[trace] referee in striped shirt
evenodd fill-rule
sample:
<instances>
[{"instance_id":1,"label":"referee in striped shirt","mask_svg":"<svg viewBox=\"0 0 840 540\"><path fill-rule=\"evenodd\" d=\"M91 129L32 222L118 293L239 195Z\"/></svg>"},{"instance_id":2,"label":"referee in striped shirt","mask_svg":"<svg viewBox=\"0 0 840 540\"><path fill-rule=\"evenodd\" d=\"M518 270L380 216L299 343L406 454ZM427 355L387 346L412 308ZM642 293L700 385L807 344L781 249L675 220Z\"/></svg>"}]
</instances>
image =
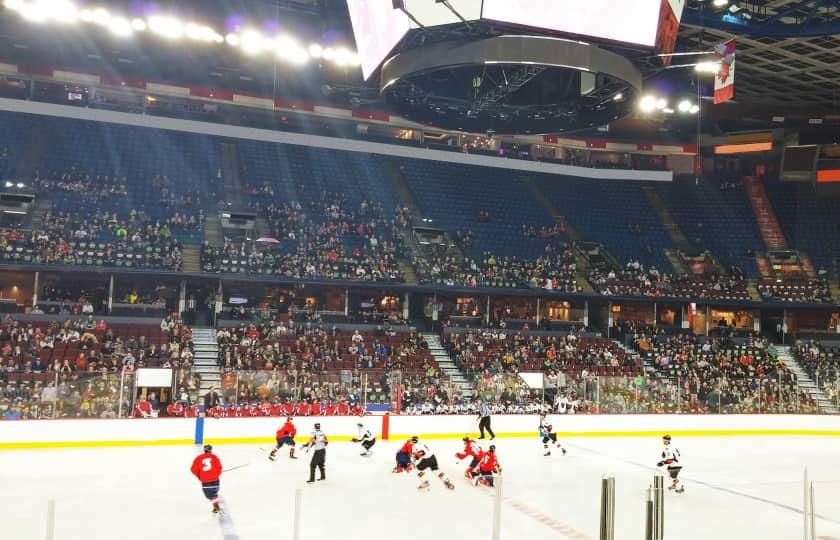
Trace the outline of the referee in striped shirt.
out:
<instances>
[{"instance_id":1,"label":"referee in striped shirt","mask_svg":"<svg viewBox=\"0 0 840 540\"><path fill-rule=\"evenodd\" d=\"M485 439L485 429L489 432L491 441L495 439L495 435L491 427L491 414L489 406L484 401L478 400L479 408L479 421L480 439Z\"/></svg>"}]
</instances>

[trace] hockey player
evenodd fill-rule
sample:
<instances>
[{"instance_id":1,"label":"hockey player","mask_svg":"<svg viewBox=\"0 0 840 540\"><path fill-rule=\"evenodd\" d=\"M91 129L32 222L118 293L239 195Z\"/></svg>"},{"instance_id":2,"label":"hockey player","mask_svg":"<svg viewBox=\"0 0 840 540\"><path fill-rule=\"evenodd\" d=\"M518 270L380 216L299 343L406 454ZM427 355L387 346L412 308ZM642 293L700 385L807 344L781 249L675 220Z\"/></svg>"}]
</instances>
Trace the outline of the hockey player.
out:
<instances>
[{"instance_id":1,"label":"hockey player","mask_svg":"<svg viewBox=\"0 0 840 540\"><path fill-rule=\"evenodd\" d=\"M418 436L414 436L405 442L397 453L396 456L396 466L392 472L399 473L412 470L412 466L411 462L413 445L418 442Z\"/></svg>"},{"instance_id":2,"label":"hockey player","mask_svg":"<svg viewBox=\"0 0 840 540\"><path fill-rule=\"evenodd\" d=\"M467 479L471 479L479 473L476 469L482 453L482 449L475 440L470 439L468 435L463 438L464 446L464 452L456 453L456 457L460 460L462 460L469 456L471 460L469 465L465 472L465 476Z\"/></svg>"},{"instance_id":3,"label":"hockey player","mask_svg":"<svg viewBox=\"0 0 840 540\"><path fill-rule=\"evenodd\" d=\"M289 456L292 459L297 459L294 454L295 450L295 446L294 437L297 431L292 421L292 416L288 416L283 426L276 432L276 447L271 452L269 456L270 460L275 461L277 453L284 444L290 445Z\"/></svg>"},{"instance_id":4,"label":"hockey player","mask_svg":"<svg viewBox=\"0 0 840 540\"><path fill-rule=\"evenodd\" d=\"M427 468L434 472L439 472L437 475L448 489L453 490L455 485L449 479L443 471L438 471L439 469L436 457L426 444L418 442L417 437L412 437L413 445L413 457L417 463L416 468L418 472L418 479L422 479ZM423 480L417 490L428 490L430 485L428 480Z\"/></svg>"},{"instance_id":5,"label":"hockey player","mask_svg":"<svg viewBox=\"0 0 840 540\"><path fill-rule=\"evenodd\" d=\"M479 461L478 468L478 475L475 479L474 482L476 486L480 483L489 487L494 487L494 474L501 474L501 467L498 461L495 451L496 450L495 445L491 445L487 452L483 452Z\"/></svg>"},{"instance_id":6,"label":"hockey player","mask_svg":"<svg viewBox=\"0 0 840 540\"><path fill-rule=\"evenodd\" d=\"M357 422L358 433L358 437L352 439L352 442L361 443L363 450L360 456L368 456L372 455L371 449L374 445L376 441L375 436L366 428L362 422Z\"/></svg>"},{"instance_id":7,"label":"hockey player","mask_svg":"<svg viewBox=\"0 0 840 540\"><path fill-rule=\"evenodd\" d=\"M547 419L546 413L541 413L540 418L539 431L545 451L544 456L551 456L551 450L548 442L561 449L563 455L566 455L566 449L562 447L562 445L558 443L556 433L553 432L553 427Z\"/></svg>"},{"instance_id":8,"label":"hockey player","mask_svg":"<svg viewBox=\"0 0 840 540\"><path fill-rule=\"evenodd\" d=\"M320 423L315 423L314 428L309 441L305 443L304 448L314 450L313 456L310 463L310 476L306 483L311 483L315 482L315 475L316 467L320 472L319 481L325 480L325 463L326 447L328 444L328 440L326 436L320 429Z\"/></svg>"},{"instance_id":9,"label":"hockey player","mask_svg":"<svg viewBox=\"0 0 840 540\"><path fill-rule=\"evenodd\" d=\"M684 493L684 487L680 482L678 476L682 468L680 460L681 456L679 450L671 445L671 436L666 434L663 438L664 447L661 456L661 461L657 462L657 467L666 467L673 484L667 488L673 490L677 493Z\"/></svg>"},{"instance_id":10,"label":"hockey player","mask_svg":"<svg viewBox=\"0 0 840 540\"><path fill-rule=\"evenodd\" d=\"M221 512L219 497L220 480L220 476L222 472L222 465L218 457L212 453L212 446L208 444L203 446L203 453L196 457L193 462L191 468L191 472L201 482L204 495L212 504L212 511L217 514Z\"/></svg>"}]
</instances>

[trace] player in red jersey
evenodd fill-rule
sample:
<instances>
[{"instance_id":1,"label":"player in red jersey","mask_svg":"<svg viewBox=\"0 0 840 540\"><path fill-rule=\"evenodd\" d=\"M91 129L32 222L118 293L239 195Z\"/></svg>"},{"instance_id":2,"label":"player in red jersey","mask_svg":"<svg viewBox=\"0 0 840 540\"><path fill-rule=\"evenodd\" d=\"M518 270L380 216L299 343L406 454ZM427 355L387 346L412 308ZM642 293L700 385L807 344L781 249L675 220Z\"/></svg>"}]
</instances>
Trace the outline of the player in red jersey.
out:
<instances>
[{"instance_id":1,"label":"player in red jersey","mask_svg":"<svg viewBox=\"0 0 840 540\"><path fill-rule=\"evenodd\" d=\"M219 498L220 478L222 471L222 465L218 457L212 453L212 446L208 444L203 447L204 452L195 458L192 464L191 469L192 474L198 478L202 485L202 489L205 496L212 504L213 513L221 513Z\"/></svg>"},{"instance_id":2,"label":"player in red jersey","mask_svg":"<svg viewBox=\"0 0 840 540\"><path fill-rule=\"evenodd\" d=\"M487 452L483 452L481 455L478 466L478 475L475 479L475 485L482 484L490 487L494 487L494 474L501 474L501 467L495 452L495 445L491 445Z\"/></svg>"},{"instance_id":3,"label":"player in red jersey","mask_svg":"<svg viewBox=\"0 0 840 540\"><path fill-rule=\"evenodd\" d=\"M464 451L460 453L456 453L456 457L460 460L464 460L468 456L472 458L468 468L465 470L465 476L467 479L471 479L478 474L476 468L478 464L482 453L482 449L475 440L470 439L467 435L463 438L464 446Z\"/></svg>"},{"instance_id":4,"label":"player in red jersey","mask_svg":"<svg viewBox=\"0 0 840 540\"><path fill-rule=\"evenodd\" d=\"M284 444L288 444L290 447L289 457L292 459L297 459L294 454L295 450L295 446L294 437L297 431L292 422L292 417L288 416L284 424L276 433L276 447L271 452L269 458L270 460L274 461L278 451Z\"/></svg>"},{"instance_id":5,"label":"player in red jersey","mask_svg":"<svg viewBox=\"0 0 840 540\"><path fill-rule=\"evenodd\" d=\"M396 466L392 472L398 473L412 471L411 458L414 444L418 442L418 436L414 436L405 442L397 453L396 456Z\"/></svg>"}]
</instances>

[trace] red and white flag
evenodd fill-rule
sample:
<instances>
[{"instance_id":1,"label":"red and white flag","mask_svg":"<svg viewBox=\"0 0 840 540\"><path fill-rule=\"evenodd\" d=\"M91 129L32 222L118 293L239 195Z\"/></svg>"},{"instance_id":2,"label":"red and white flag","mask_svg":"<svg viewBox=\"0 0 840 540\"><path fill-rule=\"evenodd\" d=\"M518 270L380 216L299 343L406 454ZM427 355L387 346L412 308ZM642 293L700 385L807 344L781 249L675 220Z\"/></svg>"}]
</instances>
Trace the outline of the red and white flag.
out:
<instances>
[{"instance_id":1,"label":"red and white flag","mask_svg":"<svg viewBox=\"0 0 840 540\"><path fill-rule=\"evenodd\" d=\"M714 103L717 104L733 99L735 87L734 83L735 79L735 62L736 42L734 38L723 43L716 45L714 49L718 56L721 66L715 78L714 97Z\"/></svg>"}]
</instances>

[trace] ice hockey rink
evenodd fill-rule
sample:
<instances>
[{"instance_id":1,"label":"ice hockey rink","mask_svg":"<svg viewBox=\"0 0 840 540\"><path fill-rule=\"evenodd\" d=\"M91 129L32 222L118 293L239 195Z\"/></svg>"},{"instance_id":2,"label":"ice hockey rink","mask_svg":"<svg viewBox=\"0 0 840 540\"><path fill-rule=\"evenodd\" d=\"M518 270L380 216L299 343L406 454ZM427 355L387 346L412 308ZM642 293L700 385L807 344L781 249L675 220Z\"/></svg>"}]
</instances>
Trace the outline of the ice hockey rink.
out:
<instances>
[{"instance_id":1,"label":"ice hockey rink","mask_svg":"<svg viewBox=\"0 0 840 540\"><path fill-rule=\"evenodd\" d=\"M54 539L292 539L295 491L301 489L300 535L302 539L383 540L397 537L420 538L491 539L494 499L490 488L472 486L463 476L464 466L453 456L462 446L457 438L427 441L457 488L452 492L433 479L429 492L417 492L417 476L392 473L394 454L401 441L378 441L372 458L360 457L358 444L333 442L327 450L327 480L307 486L308 462L305 453L293 462L284 450L276 463L267 460L268 445L217 445L215 450L226 468L238 467L222 475L223 516L214 516L189 468L197 449L187 446L18 450L0 451L0 538L12 540L45 539L48 501L55 500ZM816 538L840 539L840 437L740 437L676 437L674 443L683 454L686 492L665 494L665 538L687 540L802 539L803 467L815 482ZM544 457L541 442L535 438L500 438L494 441L503 468L502 539L597 539L601 477L609 473L616 478L616 539L643 538L646 488L652 481L661 445L659 438L639 437L573 438L565 441L569 454Z\"/></svg>"}]
</instances>

